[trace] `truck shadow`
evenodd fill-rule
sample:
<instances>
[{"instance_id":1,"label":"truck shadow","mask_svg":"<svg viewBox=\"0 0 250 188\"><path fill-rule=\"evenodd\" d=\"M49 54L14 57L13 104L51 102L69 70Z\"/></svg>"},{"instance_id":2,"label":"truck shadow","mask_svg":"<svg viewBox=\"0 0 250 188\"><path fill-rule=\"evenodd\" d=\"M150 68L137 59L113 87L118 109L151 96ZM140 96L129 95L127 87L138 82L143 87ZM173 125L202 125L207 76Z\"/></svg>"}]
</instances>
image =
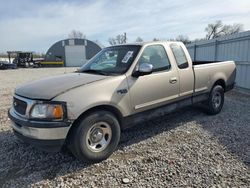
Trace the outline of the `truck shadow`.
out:
<instances>
[{"instance_id":1,"label":"truck shadow","mask_svg":"<svg viewBox=\"0 0 250 188\"><path fill-rule=\"evenodd\" d=\"M235 108L233 102L224 104L224 107L221 113L214 116L210 116L206 114L203 106L199 105L192 107L187 107L164 117L154 119L148 122L143 123L125 131L121 140L119 148L122 149L122 148L149 138L155 135L157 135L163 132L170 131L189 122L193 122L209 133L214 141L221 145L225 149L247 166L250 167L250 123L250 117L246 112L244 108ZM247 104L244 105L247 107Z\"/></svg>"},{"instance_id":2,"label":"truck shadow","mask_svg":"<svg viewBox=\"0 0 250 188\"><path fill-rule=\"evenodd\" d=\"M0 187L6 186L11 187L15 185L19 187L26 187L39 181L53 179L57 176L62 176L81 171L93 164L84 163L74 158L70 152L64 147L61 152L55 153L48 153L40 151L28 145L17 140L11 131L6 131L4 132L0 132L0 145L2 153L0 153ZM136 143L164 132L170 131L189 122L194 121L202 126L202 128L206 130L225 147L230 152L248 166L250 161L248 153L250 144L249 141L243 140L250 134L249 125L247 129L248 132L239 131L236 125L239 122L233 122L232 118L225 116L224 112L216 116L208 116L200 111L200 107L189 107L163 117L158 118L150 121L138 124L134 127L126 130L122 133L121 140L117 150L121 150L125 147ZM244 142L245 146L245 149L237 147ZM224 110L228 108L232 108L231 104L227 104ZM219 125L212 124L211 121L216 121ZM228 121L228 123L219 123L222 121ZM230 113L234 113L234 111L230 111ZM232 116L236 114L228 114Z\"/></svg>"}]
</instances>

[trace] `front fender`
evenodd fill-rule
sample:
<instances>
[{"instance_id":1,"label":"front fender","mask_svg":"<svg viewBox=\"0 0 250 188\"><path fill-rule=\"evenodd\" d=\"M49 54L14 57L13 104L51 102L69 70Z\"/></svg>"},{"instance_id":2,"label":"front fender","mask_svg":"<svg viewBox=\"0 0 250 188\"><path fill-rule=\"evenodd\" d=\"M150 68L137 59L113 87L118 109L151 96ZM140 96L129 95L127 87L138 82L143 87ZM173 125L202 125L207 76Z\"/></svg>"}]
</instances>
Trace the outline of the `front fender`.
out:
<instances>
[{"instance_id":1,"label":"front fender","mask_svg":"<svg viewBox=\"0 0 250 188\"><path fill-rule=\"evenodd\" d=\"M60 95L53 99L59 101L65 101L67 104L68 118L74 120L78 118L81 114L92 108L99 106L105 105L110 106L115 108L125 117L131 113L131 108L130 99L126 77L125 74L121 76L111 77L94 83L75 88L68 91ZM128 92L121 93L117 91L125 90Z\"/></svg>"}]
</instances>

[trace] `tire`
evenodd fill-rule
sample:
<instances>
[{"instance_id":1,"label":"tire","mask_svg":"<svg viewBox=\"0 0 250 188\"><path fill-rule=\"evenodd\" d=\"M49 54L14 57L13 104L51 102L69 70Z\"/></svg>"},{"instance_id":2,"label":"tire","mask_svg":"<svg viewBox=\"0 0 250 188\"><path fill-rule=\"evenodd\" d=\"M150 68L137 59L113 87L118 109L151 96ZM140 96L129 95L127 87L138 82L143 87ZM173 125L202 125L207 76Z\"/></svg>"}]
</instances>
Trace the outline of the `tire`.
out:
<instances>
[{"instance_id":1,"label":"tire","mask_svg":"<svg viewBox=\"0 0 250 188\"><path fill-rule=\"evenodd\" d=\"M75 157L83 161L90 162L99 162L108 158L113 152L116 148L119 142L120 138L120 132L121 132L119 123L116 117L111 113L107 111L97 111L90 114L78 122L71 132L69 138L69 142L68 146L71 151Z\"/></svg>"},{"instance_id":2,"label":"tire","mask_svg":"<svg viewBox=\"0 0 250 188\"><path fill-rule=\"evenodd\" d=\"M209 98L207 102L207 113L211 115L215 115L219 113L222 109L224 102L224 89L219 85L215 85L212 89L209 95Z\"/></svg>"}]
</instances>

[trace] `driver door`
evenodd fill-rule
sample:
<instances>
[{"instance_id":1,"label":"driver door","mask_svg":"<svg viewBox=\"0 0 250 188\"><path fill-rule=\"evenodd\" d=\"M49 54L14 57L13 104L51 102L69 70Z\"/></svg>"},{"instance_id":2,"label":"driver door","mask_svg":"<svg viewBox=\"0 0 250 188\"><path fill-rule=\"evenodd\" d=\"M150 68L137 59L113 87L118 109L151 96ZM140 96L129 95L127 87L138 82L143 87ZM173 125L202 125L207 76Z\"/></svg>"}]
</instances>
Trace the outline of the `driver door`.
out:
<instances>
[{"instance_id":1,"label":"driver door","mask_svg":"<svg viewBox=\"0 0 250 188\"><path fill-rule=\"evenodd\" d=\"M135 112L139 112L157 107L171 102L178 98L179 94L179 80L177 71L175 67L170 64L164 45L160 45L152 45L145 47L143 52L137 63L137 65L144 63L148 63L153 65L153 71L150 75L139 76L138 78L131 76L128 78L129 90L131 98L131 103L133 108Z\"/></svg>"}]
</instances>

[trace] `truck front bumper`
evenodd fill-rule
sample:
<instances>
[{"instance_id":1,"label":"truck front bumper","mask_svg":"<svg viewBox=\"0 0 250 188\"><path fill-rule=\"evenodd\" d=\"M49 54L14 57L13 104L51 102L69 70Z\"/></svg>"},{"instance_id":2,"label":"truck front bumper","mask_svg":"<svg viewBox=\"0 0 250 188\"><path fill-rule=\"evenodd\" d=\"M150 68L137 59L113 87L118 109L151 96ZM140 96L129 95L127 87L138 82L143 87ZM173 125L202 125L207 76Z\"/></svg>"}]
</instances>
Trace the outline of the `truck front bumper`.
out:
<instances>
[{"instance_id":1,"label":"truck front bumper","mask_svg":"<svg viewBox=\"0 0 250 188\"><path fill-rule=\"evenodd\" d=\"M13 108L11 108L8 113L9 118L10 118L12 123L11 125L13 129L15 134L17 137L25 142L40 148L41 149L45 151L49 151L54 152L60 151L60 150L64 143L70 128L71 123L69 122L54 122L36 121L32 121L21 117L14 112Z\"/></svg>"}]
</instances>

